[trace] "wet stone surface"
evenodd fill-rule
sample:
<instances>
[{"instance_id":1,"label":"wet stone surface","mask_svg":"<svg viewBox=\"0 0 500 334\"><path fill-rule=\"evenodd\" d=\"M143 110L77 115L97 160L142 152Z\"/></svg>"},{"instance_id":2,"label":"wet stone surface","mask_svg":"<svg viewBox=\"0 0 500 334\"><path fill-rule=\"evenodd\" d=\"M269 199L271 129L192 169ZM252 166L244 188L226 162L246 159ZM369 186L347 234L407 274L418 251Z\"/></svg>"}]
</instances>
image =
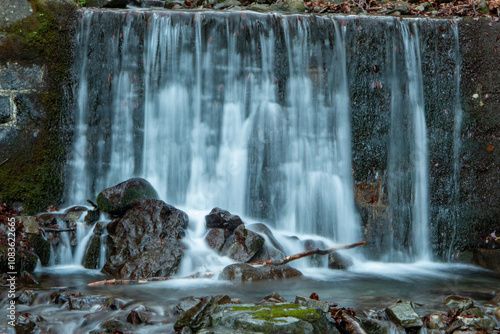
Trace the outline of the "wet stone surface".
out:
<instances>
[{"instance_id":1,"label":"wet stone surface","mask_svg":"<svg viewBox=\"0 0 500 334\"><path fill-rule=\"evenodd\" d=\"M16 90L37 89L41 88L44 83L45 68L41 66L36 65L28 67L14 63L0 68L0 87L5 90Z\"/></svg>"},{"instance_id":2,"label":"wet stone surface","mask_svg":"<svg viewBox=\"0 0 500 334\"><path fill-rule=\"evenodd\" d=\"M0 124L7 123L11 121L11 111L10 98L7 96L0 96Z\"/></svg>"}]
</instances>

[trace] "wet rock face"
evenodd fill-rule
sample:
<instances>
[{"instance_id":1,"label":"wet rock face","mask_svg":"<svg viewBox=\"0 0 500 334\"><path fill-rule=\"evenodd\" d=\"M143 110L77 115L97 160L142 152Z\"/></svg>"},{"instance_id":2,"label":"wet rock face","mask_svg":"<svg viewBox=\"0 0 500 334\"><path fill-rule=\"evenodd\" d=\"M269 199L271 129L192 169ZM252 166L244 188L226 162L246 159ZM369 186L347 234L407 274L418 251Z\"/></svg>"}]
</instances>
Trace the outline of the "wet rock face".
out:
<instances>
[{"instance_id":1,"label":"wet rock face","mask_svg":"<svg viewBox=\"0 0 500 334\"><path fill-rule=\"evenodd\" d=\"M232 236L227 239L221 250L221 254L228 256L233 259L240 262L248 262L263 246L265 241L264 238L257 234L244 228L244 225L240 225L234 232Z\"/></svg>"},{"instance_id":2,"label":"wet rock face","mask_svg":"<svg viewBox=\"0 0 500 334\"><path fill-rule=\"evenodd\" d=\"M184 230L188 227L188 217L186 213L159 200L145 199L137 202L120 219L108 224L107 228L110 236L109 253L109 258L102 271L118 278L128 278L135 279L158 276L168 276L176 270L181 258L184 247L180 240L185 234Z\"/></svg>"},{"instance_id":3,"label":"wet rock face","mask_svg":"<svg viewBox=\"0 0 500 334\"><path fill-rule=\"evenodd\" d=\"M279 266L269 265L258 267L253 267L247 264L240 263L238 264L233 264L225 267L219 276L219 280L226 280L246 282L249 281L255 281L286 278L301 277L302 273L298 270L287 265Z\"/></svg>"},{"instance_id":4,"label":"wet rock face","mask_svg":"<svg viewBox=\"0 0 500 334\"><path fill-rule=\"evenodd\" d=\"M472 263L480 266L484 268L498 272L500 272L500 249L474 249L473 254Z\"/></svg>"},{"instance_id":5,"label":"wet rock face","mask_svg":"<svg viewBox=\"0 0 500 334\"><path fill-rule=\"evenodd\" d=\"M234 231L238 226L243 224L243 222L239 216L231 214L230 212L219 208L215 208L205 217L206 223L206 228L222 228L226 229L230 231Z\"/></svg>"},{"instance_id":6,"label":"wet rock face","mask_svg":"<svg viewBox=\"0 0 500 334\"><path fill-rule=\"evenodd\" d=\"M97 205L101 211L115 215L122 215L135 202L144 199L159 199L158 195L156 191L149 182L141 178L133 178L102 191L97 198Z\"/></svg>"}]
</instances>

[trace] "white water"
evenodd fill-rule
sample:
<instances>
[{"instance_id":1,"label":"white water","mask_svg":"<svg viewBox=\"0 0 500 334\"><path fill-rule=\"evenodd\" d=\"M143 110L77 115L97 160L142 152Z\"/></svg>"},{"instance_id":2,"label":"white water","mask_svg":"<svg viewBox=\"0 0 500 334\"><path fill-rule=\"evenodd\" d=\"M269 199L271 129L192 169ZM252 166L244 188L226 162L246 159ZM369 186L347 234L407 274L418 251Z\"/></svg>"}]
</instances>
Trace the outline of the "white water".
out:
<instances>
[{"instance_id":1,"label":"white water","mask_svg":"<svg viewBox=\"0 0 500 334\"><path fill-rule=\"evenodd\" d=\"M413 205L412 209L413 251L414 258L426 260L431 258L429 242L428 195L428 172L427 129L425 118L424 101L419 39L418 38L418 29L417 25L403 24L401 30L405 48L406 67L408 78L408 90L410 114L413 116L413 158L414 178Z\"/></svg>"},{"instance_id":2,"label":"white water","mask_svg":"<svg viewBox=\"0 0 500 334\"><path fill-rule=\"evenodd\" d=\"M190 215L191 225L185 240L189 250L182 264L181 273L203 270L202 262L218 269L228 263L204 246L204 216L216 205L244 217L246 222L253 219L265 222L275 229L276 237L286 245L287 236L322 239L329 245L354 242L362 238L360 222L354 205L351 141L351 106L347 60L353 56L351 47L356 21L349 17L315 17L237 13L112 12L84 10L77 41L80 56L75 143L68 202L81 203L88 198L94 198L100 190L134 176L144 177L151 182L165 201L184 210ZM380 24L395 31L387 44L387 55L394 58L391 79L391 131L388 163L389 199L392 205L392 223L394 232L390 260L406 261L431 258L429 231L427 139L418 25L416 21L381 19ZM301 250L301 243L288 246L291 253ZM98 36L89 26L104 27Z\"/></svg>"}]
</instances>

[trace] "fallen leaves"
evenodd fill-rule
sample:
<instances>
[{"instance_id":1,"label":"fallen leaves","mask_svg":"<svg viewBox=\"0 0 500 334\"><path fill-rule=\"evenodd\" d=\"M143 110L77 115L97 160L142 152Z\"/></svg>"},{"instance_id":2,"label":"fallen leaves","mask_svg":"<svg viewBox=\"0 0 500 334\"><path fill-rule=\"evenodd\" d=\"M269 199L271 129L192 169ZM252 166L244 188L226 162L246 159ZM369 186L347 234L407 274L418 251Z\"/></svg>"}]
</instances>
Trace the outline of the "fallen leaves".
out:
<instances>
[{"instance_id":1,"label":"fallen leaves","mask_svg":"<svg viewBox=\"0 0 500 334\"><path fill-rule=\"evenodd\" d=\"M487 15L498 16L500 12L500 0L487 0L481 3L481 0L465 0L443 1L436 0L426 1L425 0L410 4L402 1L390 2L379 2L375 0L349 0L339 4L319 0L317 1L306 1L305 4L311 12L320 13L341 13L345 14L352 13L378 14L385 15L403 15L426 16L437 16L441 17L450 16L485 16Z\"/></svg>"}]
</instances>

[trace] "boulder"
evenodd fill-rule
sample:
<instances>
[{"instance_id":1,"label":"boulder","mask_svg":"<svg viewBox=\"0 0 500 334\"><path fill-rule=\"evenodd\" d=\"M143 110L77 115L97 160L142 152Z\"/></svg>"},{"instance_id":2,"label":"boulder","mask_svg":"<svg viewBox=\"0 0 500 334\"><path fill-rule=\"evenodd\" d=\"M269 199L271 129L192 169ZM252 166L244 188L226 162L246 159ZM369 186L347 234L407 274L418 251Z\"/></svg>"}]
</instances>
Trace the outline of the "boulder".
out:
<instances>
[{"instance_id":1,"label":"boulder","mask_svg":"<svg viewBox=\"0 0 500 334\"><path fill-rule=\"evenodd\" d=\"M220 252L224 244L231 234L227 229L219 228L213 228L208 231L208 232L205 238L205 240L209 247L215 250L215 251Z\"/></svg>"},{"instance_id":2,"label":"boulder","mask_svg":"<svg viewBox=\"0 0 500 334\"><path fill-rule=\"evenodd\" d=\"M282 246L277 240L274 236L271 230L265 224L261 223L255 223L248 226L247 225L247 229L257 233L265 236L268 242L275 248L284 254L285 252Z\"/></svg>"},{"instance_id":3,"label":"boulder","mask_svg":"<svg viewBox=\"0 0 500 334\"><path fill-rule=\"evenodd\" d=\"M188 225L188 217L186 213L159 200L149 199L144 199L135 203L133 207L126 212L121 219L113 221L107 225L110 242L108 248L109 257L102 271L117 278L129 278L134 279L157 276L168 276L175 272L180 262L184 246L181 242L181 238L185 235L185 230Z\"/></svg>"},{"instance_id":4,"label":"boulder","mask_svg":"<svg viewBox=\"0 0 500 334\"><path fill-rule=\"evenodd\" d=\"M405 329L410 328L419 328L423 326L423 322L415 311L412 302L408 301L399 301L394 304L386 308L386 312L390 318L391 318L398 324Z\"/></svg>"},{"instance_id":5,"label":"boulder","mask_svg":"<svg viewBox=\"0 0 500 334\"><path fill-rule=\"evenodd\" d=\"M263 237L249 230L245 229L244 225L239 225L236 229L233 234L227 239L222 248L220 252L221 254L229 257L239 262L248 262L263 246L265 241Z\"/></svg>"},{"instance_id":6,"label":"boulder","mask_svg":"<svg viewBox=\"0 0 500 334\"><path fill-rule=\"evenodd\" d=\"M346 269L352 266L353 265L353 261L352 260L349 256L335 252L331 252L328 256L328 268L333 269Z\"/></svg>"},{"instance_id":7,"label":"boulder","mask_svg":"<svg viewBox=\"0 0 500 334\"><path fill-rule=\"evenodd\" d=\"M230 231L234 231L237 227L243 224L243 222L240 217L236 215L232 215L230 212L216 207L212 209L210 213L205 217L206 225L207 228L221 228L226 229Z\"/></svg>"},{"instance_id":8,"label":"boulder","mask_svg":"<svg viewBox=\"0 0 500 334\"><path fill-rule=\"evenodd\" d=\"M326 244L323 241L319 240L307 239L303 241L303 246L305 251L307 251L317 249L325 249L327 248ZM323 261L325 257L320 255L311 255L313 256L308 256L306 259L312 266L323 267Z\"/></svg>"},{"instance_id":9,"label":"boulder","mask_svg":"<svg viewBox=\"0 0 500 334\"><path fill-rule=\"evenodd\" d=\"M233 330L229 332L235 333L244 332L271 333L335 333L333 326L326 318L324 314L320 311L295 304L287 303L271 303L273 304L259 305L244 304L236 306L232 305L227 305L218 308L216 313L212 316L214 325ZM225 333L222 329L220 332Z\"/></svg>"},{"instance_id":10,"label":"boulder","mask_svg":"<svg viewBox=\"0 0 500 334\"><path fill-rule=\"evenodd\" d=\"M246 262L251 263L263 263L269 261L276 261L286 257L285 253L282 252L278 250L271 245L264 244L264 246L248 261Z\"/></svg>"},{"instance_id":11,"label":"boulder","mask_svg":"<svg viewBox=\"0 0 500 334\"><path fill-rule=\"evenodd\" d=\"M119 184L101 191L97 198L97 203L99 210L114 215L123 215L125 212L133 203L143 199L158 199L158 195L156 191L149 182L141 178L133 178Z\"/></svg>"},{"instance_id":12,"label":"boulder","mask_svg":"<svg viewBox=\"0 0 500 334\"><path fill-rule=\"evenodd\" d=\"M287 265L279 266L269 265L257 267L253 267L247 264L241 263L230 265L224 268L219 276L219 280L241 281L241 282L288 278L297 277L301 277L302 273L298 270Z\"/></svg>"}]
</instances>

